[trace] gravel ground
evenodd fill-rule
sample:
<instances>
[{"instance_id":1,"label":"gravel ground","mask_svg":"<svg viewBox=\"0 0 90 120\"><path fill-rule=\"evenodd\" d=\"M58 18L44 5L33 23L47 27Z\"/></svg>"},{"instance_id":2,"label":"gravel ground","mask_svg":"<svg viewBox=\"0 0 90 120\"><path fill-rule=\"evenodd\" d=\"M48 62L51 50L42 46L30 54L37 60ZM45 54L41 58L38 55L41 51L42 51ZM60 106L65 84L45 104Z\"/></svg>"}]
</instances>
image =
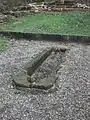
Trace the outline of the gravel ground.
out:
<instances>
[{"instance_id":1,"label":"gravel ground","mask_svg":"<svg viewBox=\"0 0 90 120\"><path fill-rule=\"evenodd\" d=\"M13 41L11 42L12 44L11 48L4 52L0 53L0 120L90 120L90 47L88 44L87 46L79 44L73 44L75 43L69 44L55 43L39 41L31 41L31 42L22 40L24 41ZM33 89L34 90L26 90L24 91L18 90L14 88L13 87L11 83L12 79L11 78L12 74L15 74L22 69L24 64L44 48L48 47L46 46L59 46L57 47L65 46L70 49L66 56L66 60L62 65L58 72L58 81L57 79L58 86L58 90L54 92L48 93L46 92Z\"/></svg>"}]
</instances>

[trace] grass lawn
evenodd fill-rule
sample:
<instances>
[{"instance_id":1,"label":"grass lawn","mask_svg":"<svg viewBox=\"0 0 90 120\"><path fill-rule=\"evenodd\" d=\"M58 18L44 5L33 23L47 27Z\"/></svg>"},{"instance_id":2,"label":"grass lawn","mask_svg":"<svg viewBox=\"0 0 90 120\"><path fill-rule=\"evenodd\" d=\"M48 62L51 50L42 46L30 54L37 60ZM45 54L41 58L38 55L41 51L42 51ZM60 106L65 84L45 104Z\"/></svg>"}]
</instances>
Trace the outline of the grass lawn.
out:
<instances>
[{"instance_id":1,"label":"grass lawn","mask_svg":"<svg viewBox=\"0 0 90 120\"><path fill-rule=\"evenodd\" d=\"M61 34L78 35L89 35L90 37L90 12L69 12L67 13L51 14L44 13L40 13L36 14L28 15L18 18L16 19L18 20L8 22L8 23L0 25L0 30L7 30L21 32L28 32L45 33L54 33Z\"/></svg>"},{"instance_id":2,"label":"grass lawn","mask_svg":"<svg viewBox=\"0 0 90 120\"><path fill-rule=\"evenodd\" d=\"M3 51L5 51L9 46L9 40L5 38L1 37L0 38L0 52Z\"/></svg>"}]
</instances>

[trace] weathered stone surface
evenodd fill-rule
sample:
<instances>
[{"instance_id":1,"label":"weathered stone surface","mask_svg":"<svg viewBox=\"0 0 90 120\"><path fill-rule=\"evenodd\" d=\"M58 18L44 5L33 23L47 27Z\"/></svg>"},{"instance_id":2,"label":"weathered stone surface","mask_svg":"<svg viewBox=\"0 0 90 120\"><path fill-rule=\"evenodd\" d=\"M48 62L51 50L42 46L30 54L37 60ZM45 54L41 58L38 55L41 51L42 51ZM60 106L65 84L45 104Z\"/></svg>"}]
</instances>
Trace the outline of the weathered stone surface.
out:
<instances>
[{"instance_id":1,"label":"weathered stone surface","mask_svg":"<svg viewBox=\"0 0 90 120\"><path fill-rule=\"evenodd\" d=\"M30 84L30 82L28 82L27 78L29 77L25 71L23 71L19 73L15 76L14 77L13 81L16 86L20 87L24 87L29 88Z\"/></svg>"},{"instance_id":2,"label":"weathered stone surface","mask_svg":"<svg viewBox=\"0 0 90 120\"><path fill-rule=\"evenodd\" d=\"M24 71L19 72L14 78L13 81L16 86L21 87L28 87L28 89L31 85L32 87L32 81L31 77L30 77L33 73L43 62L50 54L52 52L52 48L48 48L50 49L46 49L44 50L40 53L34 58L33 59L32 61L28 62L25 66L25 67ZM44 83L46 82L42 83L41 82L40 80L40 84L41 88L43 85L43 88L47 88L45 87L46 85L48 89L48 86L46 84L48 82ZM52 84L49 84L49 86L52 86ZM36 87L39 86L39 85L36 85ZM45 86L44 85L45 83Z\"/></svg>"},{"instance_id":3,"label":"weathered stone surface","mask_svg":"<svg viewBox=\"0 0 90 120\"><path fill-rule=\"evenodd\" d=\"M50 49L44 50L34 58L33 57L32 61L29 62L25 65L24 69L28 72L27 73L30 77L34 72L43 62L50 54L52 52L52 48L48 48Z\"/></svg>"},{"instance_id":4,"label":"weathered stone surface","mask_svg":"<svg viewBox=\"0 0 90 120\"><path fill-rule=\"evenodd\" d=\"M26 73L22 71L23 72L18 73L14 78L13 81L15 85L15 86L29 88L34 88L47 90L51 88L52 86L53 88L53 84L54 85L56 81L56 77L54 76L50 76L47 78L40 79L37 83L37 81L33 83L29 81L29 83L27 78L30 78Z\"/></svg>"},{"instance_id":5,"label":"weathered stone surface","mask_svg":"<svg viewBox=\"0 0 90 120\"><path fill-rule=\"evenodd\" d=\"M63 48L61 52L61 48L55 48L54 47L50 48L48 50L48 48L44 50L40 53L34 58L33 59L33 60L27 63L24 68L24 71L23 71L19 73L15 76L13 81L15 84L15 85L19 87L34 88L40 89L47 90L51 88L55 85L56 79L56 73L58 69L61 59L62 61L62 57L61 53L66 51L66 48ZM49 58L46 61L46 59L47 57ZM41 64L44 62L44 63L42 66ZM51 57L49 57L48 56L51 55L49 56Z\"/></svg>"},{"instance_id":6,"label":"weathered stone surface","mask_svg":"<svg viewBox=\"0 0 90 120\"><path fill-rule=\"evenodd\" d=\"M47 90L51 88L52 86L53 88L53 84L54 85L56 81L56 77L54 76L50 76L46 78L44 78L39 80L39 82L34 83L30 86L33 88L35 88Z\"/></svg>"}]
</instances>

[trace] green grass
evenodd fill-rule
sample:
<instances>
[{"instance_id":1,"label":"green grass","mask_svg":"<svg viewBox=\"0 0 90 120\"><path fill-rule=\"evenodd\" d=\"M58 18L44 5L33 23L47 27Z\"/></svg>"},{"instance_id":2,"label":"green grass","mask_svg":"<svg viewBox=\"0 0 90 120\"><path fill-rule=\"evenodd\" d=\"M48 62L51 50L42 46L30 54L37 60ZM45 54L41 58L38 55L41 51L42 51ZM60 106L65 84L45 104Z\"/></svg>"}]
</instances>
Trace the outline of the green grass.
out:
<instances>
[{"instance_id":1,"label":"green grass","mask_svg":"<svg viewBox=\"0 0 90 120\"><path fill-rule=\"evenodd\" d=\"M0 38L0 52L5 51L9 46L9 40L5 38L1 37Z\"/></svg>"},{"instance_id":2,"label":"green grass","mask_svg":"<svg viewBox=\"0 0 90 120\"><path fill-rule=\"evenodd\" d=\"M44 14L42 13L30 15L24 16L19 18L15 21L11 21L8 23L4 24L0 26L0 30L7 30L21 32L28 32L45 33L54 33L61 34L78 35L86 35L90 36L90 12L70 12L68 13L52 14Z\"/></svg>"}]
</instances>

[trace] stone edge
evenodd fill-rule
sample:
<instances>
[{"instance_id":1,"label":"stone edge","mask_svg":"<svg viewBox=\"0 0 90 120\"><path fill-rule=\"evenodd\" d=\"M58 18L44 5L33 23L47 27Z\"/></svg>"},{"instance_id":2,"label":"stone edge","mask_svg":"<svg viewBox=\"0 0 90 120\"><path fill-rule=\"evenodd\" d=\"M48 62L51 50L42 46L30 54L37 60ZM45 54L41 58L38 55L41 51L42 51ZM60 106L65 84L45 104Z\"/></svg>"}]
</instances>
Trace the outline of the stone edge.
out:
<instances>
[{"instance_id":1,"label":"stone edge","mask_svg":"<svg viewBox=\"0 0 90 120\"><path fill-rule=\"evenodd\" d=\"M36 33L28 33L18 32L4 31L0 31L0 36L3 36L13 38L20 40L21 39L25 39L30 41L31 40L38 40L53 41L67 42L82 43L90 43L90 36L83 36L69 35L64 35L54 34L50 34Z\"/></svg>"}]
</instances>

